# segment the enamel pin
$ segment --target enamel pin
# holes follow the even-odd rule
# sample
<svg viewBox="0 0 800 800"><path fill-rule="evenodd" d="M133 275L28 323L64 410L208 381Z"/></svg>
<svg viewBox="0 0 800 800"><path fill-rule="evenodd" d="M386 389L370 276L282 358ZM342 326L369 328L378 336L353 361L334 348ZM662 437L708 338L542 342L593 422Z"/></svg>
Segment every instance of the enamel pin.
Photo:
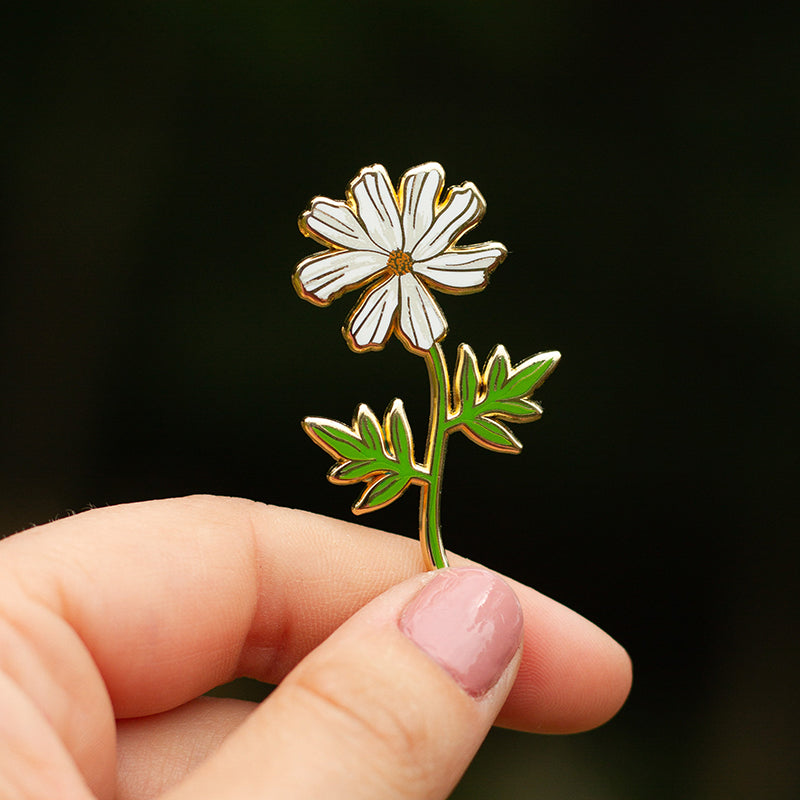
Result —
<svg viewBox="0 0 800 800"><path fill-rule="evenodd" d="M414 441L402 400L394 399L381 421L366 404L359 405L351 425L320 417L306 417L302 423L307 434L336 461L327 476L335 484L367 484L351 510L358 515L387 506L413 484L420 486L420 539L427 568L448 567L440 530L440 493L447 438L459 431L480 446L503 453L518 453L523 446L506 424L535 421L543 410L531 397L558 364L559 352L543 352L513 366L505 347L496 345L481 370L472 347L459 344L452 383L441 344L448 331L446 320L430 289L457 295L480 291L487 286L490 274L505 258L508 250L498 241L459 247L457 241L480 221L485 211L485 200L471 181L448 189L443 200L444 172L438 163L427 163L408 170L395 190L383 165L366 166L351 182L344 202L316 196L298 221L302 233L327 248L301 261L294 270L293 284L300 297L323 307L350 290L364 289L342 330L349 347L357 353L382 349L391 335L396 335L410 352L425 359L430 385L430 416L423 461L416 460Z"/></svg>

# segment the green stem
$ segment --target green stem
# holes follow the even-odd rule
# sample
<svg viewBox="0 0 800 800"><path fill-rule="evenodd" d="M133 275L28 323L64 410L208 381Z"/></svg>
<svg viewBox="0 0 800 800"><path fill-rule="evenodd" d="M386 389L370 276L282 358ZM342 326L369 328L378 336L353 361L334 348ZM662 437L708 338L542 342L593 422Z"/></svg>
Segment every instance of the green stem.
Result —
<svg viewBox="0 0 800 800"><path fill-rule="evenodd" d="M440 528L440 504L441 482L446 446L447 426L450 398L449 378L445 359L440 345L436 343L425 355L425 359L430 381L431 393L430 417L426 453L425 466L429 479L422 485L420 505L420 534L427 568L447 568L448 563L442 542Z"/></svg>

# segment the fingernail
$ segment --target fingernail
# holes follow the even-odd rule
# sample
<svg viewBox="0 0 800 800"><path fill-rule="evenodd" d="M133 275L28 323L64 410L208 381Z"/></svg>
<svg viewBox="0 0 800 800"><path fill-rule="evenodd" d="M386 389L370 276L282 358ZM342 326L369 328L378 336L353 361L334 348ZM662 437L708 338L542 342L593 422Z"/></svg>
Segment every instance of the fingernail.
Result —
<svg viewBox="0 0 800 800"><path fill-rule="evenodd" d="M449 673L462 688L473 697L479 697L495 685L513 657L521 641L523 621L520 605L512 589L500 578L484 570L472 568L452 568L441 570L407 606L400 617L399 626L402 632Z"/></svg>

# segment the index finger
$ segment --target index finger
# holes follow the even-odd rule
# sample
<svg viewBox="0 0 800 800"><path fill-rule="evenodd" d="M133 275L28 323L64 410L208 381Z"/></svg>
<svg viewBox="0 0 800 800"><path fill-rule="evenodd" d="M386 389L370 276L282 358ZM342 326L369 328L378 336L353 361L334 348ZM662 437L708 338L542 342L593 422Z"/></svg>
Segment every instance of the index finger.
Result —
<svg viewBox="0 0 800 800"><path fill-rule="evenodd" d="M193 497L92 510L18 535L0 543L0 584L20 587L26 596L51 609L72 627L93 657L118 717L141 716L173 708L219 684L244 674L273 684L360 607L386 589L422 569L418 545L412 540L303 512L229 498ZM528 730L563 732L592 728L614 714L626 697L630 683L630 663L623 649L587 620L533 590L513 582L525 614L525 649L519 676L498 722ZM453 565L469 563L454 557Z"/></svg>

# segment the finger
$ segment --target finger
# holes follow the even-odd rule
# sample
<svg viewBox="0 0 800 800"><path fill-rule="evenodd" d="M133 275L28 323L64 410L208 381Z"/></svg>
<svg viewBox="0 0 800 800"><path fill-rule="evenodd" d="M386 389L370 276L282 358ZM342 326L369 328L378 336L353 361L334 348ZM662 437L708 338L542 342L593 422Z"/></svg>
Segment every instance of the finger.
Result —
<svg viewBox="0 0 800 800"><path fill-rule="evenodd" d="M222 741L244 721L256 707L255 703L232 699L201 697L176 709L147 717L119 721L117 728L117 784L115 800L138 800L157 797L176 784L219 748Z"/></svg>
<svg viewBox="0 0 800 800"><path fill-rule="evenodd" d="M141 716L173 708L242 673L273 683L373 596L422 568L418 545L411 540L314 515L232 499L197 497L100 509L55 522L0 542L0 622L0 651L16 654L4 667L53 724L95 790L113 778L113 762L98 756L113 739L113 716ZM631 667L623 650L589 622L530 589L517 587L526 616L528 643L519 680L500 721L522 728L550 731L578 730L598 724L615 712L628 692Z"/></svg>
<svg viewBox="0 0 800 800"><path fill-rule="evenodd" d="M511 587L488 570L458 568L415 576L368 604L299 664L261 706L221 745L220 749L168 795L169 800L261 797L300 800L323 797L332 800L446 798L474 755L510 690L520 657L523 612Z"/></svg>
<svg viewBox="0 0 800 800"><path fill-rule="evenodd" d="M628 654L620 645L597 626L563 605L515 581L509 581L518 594L525 613L525 643L519 674L498 720L502 726L525 731L562 734L579 732L599 726L615 715L627 698L632 684L632 666Z"/></svg>
<svg viewBox="0 0 800 800"><path fill-rule="evenodd" d="M73 800L91 800L90 791L72 756L46 716L17 683L0 670L0 797L36 800L51 798L69 798Z"/></svg>

